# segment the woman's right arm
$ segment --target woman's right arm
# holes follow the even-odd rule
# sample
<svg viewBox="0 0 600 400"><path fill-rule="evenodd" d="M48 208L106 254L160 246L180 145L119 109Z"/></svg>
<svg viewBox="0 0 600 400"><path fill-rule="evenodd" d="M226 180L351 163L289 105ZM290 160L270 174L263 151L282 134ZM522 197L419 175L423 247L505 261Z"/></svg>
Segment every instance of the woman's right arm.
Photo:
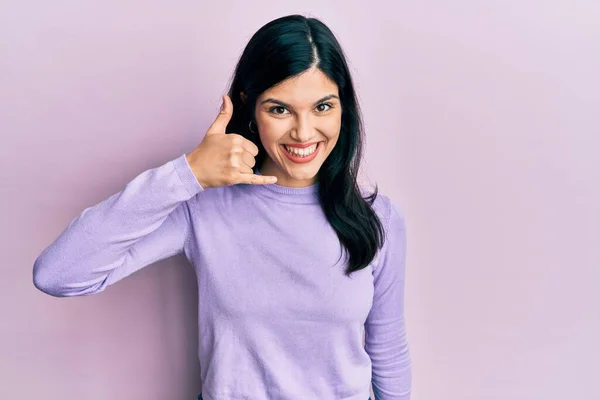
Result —
<svg viewBox="0 0 600 400"><path fill-rule="evenodd" d="M254 143L237 134L226 134L226 128L233 112L233 105L228 96L224 96L223 105L217 118L209 128L200 144L189 154L181 156L159 167L145 171L128 183L124 189L94 206L88 208L75 218L53 243L43 251L35 261L33 269L34 286L44 292L57 297L87 295L96 293L145 266L183 251L190 229L191 219L187 201L205 189L234 184L268 184L277 182L275 177L254 174L252 168L259 151Z"/></svg>
<svg viewBox="0 0 600 400"><path fill-rule="evenodd" d="M33 266L33 282L38 289L48 294L58 297L89 295L102 291L108 286L149 264L182 252L189 231L190 217L187 200L204 190L194 175L185 154L161 166L143 172L126 185L124 189L99 203L86 209L70 223L57 239L38 256Z"/></svg>

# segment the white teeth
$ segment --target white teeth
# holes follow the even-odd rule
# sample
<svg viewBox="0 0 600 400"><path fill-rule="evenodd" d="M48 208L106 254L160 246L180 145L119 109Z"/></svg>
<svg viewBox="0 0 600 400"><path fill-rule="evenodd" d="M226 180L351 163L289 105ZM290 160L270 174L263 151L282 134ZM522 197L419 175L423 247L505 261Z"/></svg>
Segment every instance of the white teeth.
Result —
<svg viewBox="0 0 600 400"><path fill-rule="evenodd" d="M288 152L294 155L302 157L305 157L312 154L315 151L318 144L315 144L311 146L303 149L292 147L285 145L284 146Z"/></svg>

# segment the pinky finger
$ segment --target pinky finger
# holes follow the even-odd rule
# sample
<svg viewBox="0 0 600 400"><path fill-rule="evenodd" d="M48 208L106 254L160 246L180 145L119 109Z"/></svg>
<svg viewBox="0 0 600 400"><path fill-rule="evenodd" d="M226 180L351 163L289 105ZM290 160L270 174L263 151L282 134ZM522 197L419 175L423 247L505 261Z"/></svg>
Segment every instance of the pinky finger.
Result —
<svg viewBox="0 0 600 400"><path fill-rule="evenodd" d="M241 174L241 177L242 183L259 185L272 184L276 182L277 182L277 178L273 176L266 176L250 173L248 174Z"/></svg>

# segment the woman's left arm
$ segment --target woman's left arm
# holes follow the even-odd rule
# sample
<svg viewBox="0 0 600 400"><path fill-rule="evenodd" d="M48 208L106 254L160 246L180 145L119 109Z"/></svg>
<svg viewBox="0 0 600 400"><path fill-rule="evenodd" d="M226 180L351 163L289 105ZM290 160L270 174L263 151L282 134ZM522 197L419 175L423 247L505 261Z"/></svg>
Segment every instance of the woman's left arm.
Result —
<svg viewBox="0 0 600 400"><path fill-rule="evenodd" d="M365 348L372 361L372 383L375 400L410 400L412 373L412 369L406 330L404 306L406 262L406 229L404 217L388 198L384 197L388 204L388 211L386 221L386 239L373 270L374 282L374 292L373 305L365 323Z"/></svg>

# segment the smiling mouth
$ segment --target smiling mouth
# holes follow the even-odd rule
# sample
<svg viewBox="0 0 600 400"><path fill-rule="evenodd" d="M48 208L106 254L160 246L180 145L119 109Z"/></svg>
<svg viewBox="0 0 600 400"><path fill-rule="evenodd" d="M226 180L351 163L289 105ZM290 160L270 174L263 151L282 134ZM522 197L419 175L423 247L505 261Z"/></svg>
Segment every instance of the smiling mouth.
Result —
<svg viewBox="0 0 600 400"><path fill-rule="evenodd" d="M313 160L317 155L320 151L324 143L323 140L305 148L300 148L292 146L288 146L284 144L280 145L282 148L284 153L288 159L295 163L307 163Z"/></svg>
<svg viewBox="0 0 600 400"><path fill-rule="evenodd" d="M310 156L311 155L317 150L317 148L321 142L318 142L310 146L302 148L300 147L290 146L286 145L282 145L286 152L293 156L297 157L301 157L301 158Z"/></svg>

